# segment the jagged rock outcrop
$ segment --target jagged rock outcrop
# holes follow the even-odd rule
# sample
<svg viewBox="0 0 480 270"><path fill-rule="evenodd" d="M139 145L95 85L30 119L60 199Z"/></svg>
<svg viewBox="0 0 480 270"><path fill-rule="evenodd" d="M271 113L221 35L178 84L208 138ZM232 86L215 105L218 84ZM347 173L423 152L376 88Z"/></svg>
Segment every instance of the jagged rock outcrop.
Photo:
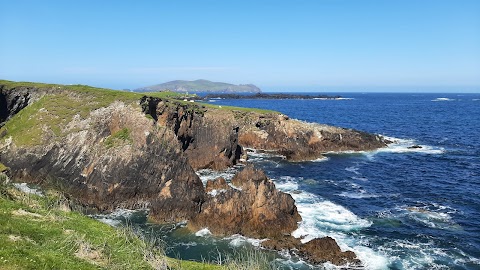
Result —
<svg viewBox="0 0 480 270"><path fill-rule="evenodd" d="M239 144L245 147L268 150L283 155L289 160L296 161L316 159L322 157L322 153L333 151L356 151L373 150L387 146L383 138L380 136L359 131L312 123L308 123L288 118L287 116L275 114L264 114L237 112L236 118L239 119L240 132L239 135Z"/></svg>
<svg viewBox="0 0 480 270"><path fill-rule="evenodd" d="M183 154L174 133L166 128L158 128L138 110L121 102L116 102L107 107L95 110L85 119L76 116L65 128L67 136L58 140L45 141L42 145L24 147L9 143L2 145L2 161L11 167L13 176L17 181L21 181L54 186L60 189L83 205L96 208L102 211L123 207L127 208L150 207L152 219L167 222L174 222L189 219L197 213L205 195L203 185ZM114 138L116 133L126 131L128 138ZM112 137L113 147L105 143Z"/></svg>
<svg viewBox="0 0 480 270"><path fill-rule="evenodd" d="M297 228L297 223L302 219L298 213L293 199L290 195L277 190L273 182L267 178L263 171L256 169L253 166L249 165L234 176L231 183L234 187L226 185L224 179L220 178L208 184L208 189L211 193L214 186L219 188L214 196L208 196L199 214L189 222L189 227L196 230L206 227L213 233L223 235L240 234L252 237L261 238L267 237L276 238L290 233Z"/></svg>
<svg viewBox="0 0 480 270"><path fill-rule="evenodd" d="M210 168L216 170L225 169L235 164L242 152L241 148L238 144L238 128L232 114L207 113L207 110L196 104L189 104L187 105L157 98L145 97L140 102L145 113L150 115L157 121L159 126L166 126L173 130L181 144L181 147L187 156L190 164L194 169Z"/></svg>
<svg viewBox="0 0 480 270"><path fill-rule="evenodd" d="M33 87L18 87L14 90L10 89L3 85L0 85L0 127L10 118L28 105L36 101L46 94L55 90L52 87L40 90Z"/></svg>
<svg viewBox="0 0 480 270"><path fill-rule="evenodd" d="M359 266L362 264L353 251L342 251L334 239L330 237L316 238L306 243L302 243L300 239L289 236L282 237L284 238L270 239L262 242L262 246L269 249L276 250L292 250L307 261L313 264L319 264L327 262L330 262L337 265L344 265L348 264L352 266L355 265Z"/></svg>

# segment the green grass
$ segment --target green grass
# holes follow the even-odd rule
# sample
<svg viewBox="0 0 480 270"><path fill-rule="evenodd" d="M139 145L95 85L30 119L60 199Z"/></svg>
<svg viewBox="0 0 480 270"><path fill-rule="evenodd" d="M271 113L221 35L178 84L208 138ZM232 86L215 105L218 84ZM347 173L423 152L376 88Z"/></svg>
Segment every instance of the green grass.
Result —
<svg viewBox="0 0 480 270"><path fill-rule="evenodd" d="M201 104L207 108L217 109L220 110L233 111L252 112L263 114L280 114L280 112L270 110L255 108L240 107L230 106L220 105L216 105L204 102L200 102L197 104Z"/></svg>
<svg viewBox="0 0 480 270"><path fill-rule="evenodd" d="M117 229L76 212L66 211L64 198L56 192L47 192L45 197L20 192L13 187L2 183L0 189L0 269L165 269L167 264L172 269L204 269L209 270L226 269L222 266L186 261L182 261L166 257L162 250L147 241L141 240L129 229Z"/></svg>
<svg viewBox="0 0 480 270"><path fill-rule="evenodd" d="M71 130L61 130L77 115L82 119L87 118L91 112L100 108L106 107L116 101L120 101L130 105L137 106L140 99L145 95L166 99L172 99L172 104L181 104L187 106L194 112L202 114L208 109L213 109L233 111L252 112L265 114L278 112L267 110L226 106L220 106L204 103L194 103L183 101L184 94L166 91L162 92L146 93L138 93L99 88L82 85L69 85L47 84L27 82L16 82L0 80L0 85L3 85L8 90L17 87L34 87L40 89L53 89L52 94L45 95L39 100L23 109L8 121L4 126L0 128L0 133L5 134L3 141L11 137L13 141L17 146L31 146L40 145L46 141L59 141L68 134Z"/></svg>
<svg viewBox="0 0 480 270"><path fill-rule="evenodd" d="M0 173L6 171L10 169L5 165L2 163L0 163Z"/></svg>
<svg viewBox="0 0 480 270"><path fill-rule="evenodd" d="M104 143L107 148L110 148L124 143L128 143L130 144L133 142L131 137L130 136L130 132L128 128L123 128L105 139Z"/></svg>

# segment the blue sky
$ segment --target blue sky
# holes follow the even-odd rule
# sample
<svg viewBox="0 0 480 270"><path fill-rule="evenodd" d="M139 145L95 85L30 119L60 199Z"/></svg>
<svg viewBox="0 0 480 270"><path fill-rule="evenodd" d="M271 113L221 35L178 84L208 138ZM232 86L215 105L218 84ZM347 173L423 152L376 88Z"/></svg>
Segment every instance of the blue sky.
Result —
<svg viewBox="0 0 480 270"><path fill-rule="evenodd" d="M407 0L397 1L382 0L242 1L107 1L46 1L0 0L0 78L12 80L84 84L120 89L140 87L177 79L205 79L235 83L253 83L265 90L314 90L318 91L412 89L440 89L465 92L480 90L480 1Z"/></svg>

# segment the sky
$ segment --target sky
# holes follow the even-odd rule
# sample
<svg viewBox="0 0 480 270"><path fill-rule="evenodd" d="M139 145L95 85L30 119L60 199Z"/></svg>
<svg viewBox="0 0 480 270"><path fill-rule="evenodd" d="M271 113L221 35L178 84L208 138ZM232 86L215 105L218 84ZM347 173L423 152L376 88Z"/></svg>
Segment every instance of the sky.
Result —
<svg viewBox="0 0 480 270"><path fill-rule="evenodd" d="M132 89L179 79L187 80L204 79L240 84L252 83L267 91L393 91L419 89L438 91L480 92L480 1L456 0L348 0L274 1L226 0L126 1L118 0L48 1L0 0L0 79L68 84L82 84L119 89Z"/></svg>

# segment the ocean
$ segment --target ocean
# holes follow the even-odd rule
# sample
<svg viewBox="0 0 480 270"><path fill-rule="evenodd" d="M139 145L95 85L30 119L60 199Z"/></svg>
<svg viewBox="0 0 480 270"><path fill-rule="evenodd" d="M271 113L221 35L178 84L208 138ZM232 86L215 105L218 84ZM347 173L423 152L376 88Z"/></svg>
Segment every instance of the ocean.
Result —
<svg viewBox="0 0 480 270"><path fill-rule="evenodd" d="M261 108L279 111L295 119L355 129L380 134L395 142L387 148L366 152L326 153L324 159L307 162L287 162L282 157L258 153L251 154L250 161L264 170L280 190L292 194L303 220L293 236L304 237L304 241L317 237L330 236L336 239L342 249L354 251L364 264L365 269L480 269L480 94L342 93L343 100L211 100L211 104ZM158 225L147 223L144 212L121 212L99 218L114 224L127 222L147 236L162 239L168 255L185 259L217 262L226 256L235 256L246 250L256 249L261 240L246 238L238 235L225 238L212 237L207 230L191 233L186 230L184 224ZM312 269L307 263L286 253L264 252L280 268L291 269ZM223 172L204 170L197 172L203 181L220 176L231 178L241 165ZM334 268L331 264L318 267ZM418 144L421 148L408 148Z"/></svg>

